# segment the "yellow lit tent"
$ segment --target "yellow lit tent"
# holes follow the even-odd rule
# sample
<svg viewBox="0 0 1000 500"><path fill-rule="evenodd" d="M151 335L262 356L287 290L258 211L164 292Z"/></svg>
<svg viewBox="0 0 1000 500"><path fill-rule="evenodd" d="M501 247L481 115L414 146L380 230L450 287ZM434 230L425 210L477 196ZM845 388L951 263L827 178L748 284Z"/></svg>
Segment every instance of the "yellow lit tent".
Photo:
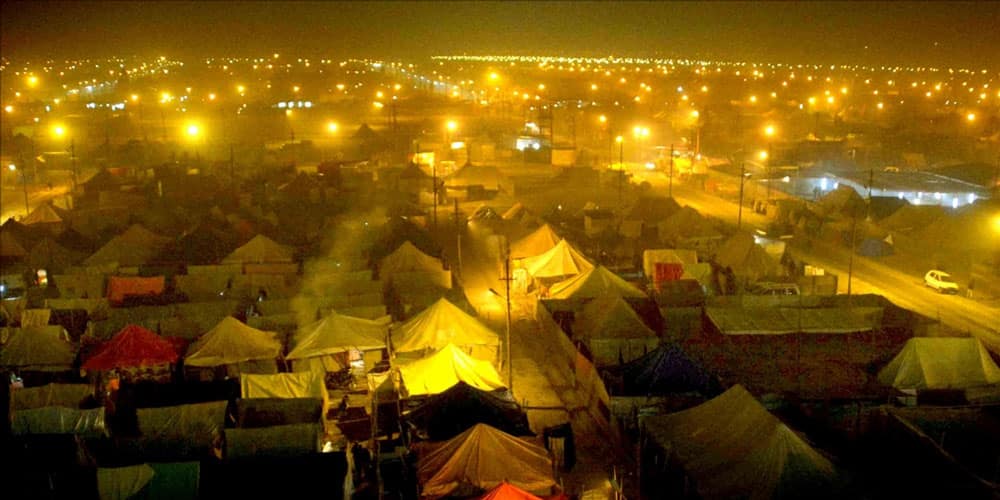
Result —
<svg viewBox="0 0 1000 500"><path fill-rule="evenodd" d="M442 262L438 259L424 253L411 243L406 241L389 255L383 258L380 264L379 271L380 276L383 280L395 273L404 272L429 272L440 271L443 269Z"/></svg>
<svg viewBox="0 0 1000 500"><path fill-rule="evenodd" d="M645 298L646 294L641 290L630 284L603 266L599 266L555 284L550 289L548 298L559 299L591 299L606 295L616 294L626 298Z"/></svg>
<svg viewBox="0 0 1000 500"><path fill-rule="evenodd" d="M504 387L499 374L491 363L474 359L453 345L449 344L431 356L424 358L399 364L398 369L403 383L409 396L437 394L446 390L461 381L477 389L488 391Z"/></svg>
<svg viewBox="0 0 1000 500"><path fill-rule="evenodd" d="M561 239L548 224L544 224L530 234L511 244L510 249L510 255L512 259L522 259L537 256L549 251L557 245Z"/></svg>
<svg viewBox="0 0 1000 500"><path fill-rule="evenodd" d="M226 317L192 344L185 359L185 365L195 367L209 367L227 365L238 365L249 362L262 361L272 365L282 350L282 345L273 332L261 331L246 325L233 317Z"/></svg>
<svg viewBox="0 0 1000 500"><path fill-rule="evenodd" d="M294 372L309 370L321 372L338 371L346 366L347 354L351 349L364 353L373 352L377 355L385 348L388 329L386 322L358 318L339 314L335 311L321 320L300 328L296 335L296 345L285 358L292 362ZM372 358L373 363L379 360Z"/></svg>
<svg viewBox="0 0 1000 500"><path fill-rule="evenodd" d="M535 278L552 278L576 275L593 268L592 264L586 259L584 255L572 247L566 240L562 239L555 246L545 253L521 260L521 266L527 270L528 274Z"/></svg>
<svg viewBox="0 0 1000 500"><path fill-rule="evenodd" d="M878 378L881 383L903 390L938 389L963 389L971 387L995 384L1000 384L1000 368L994 362L980 340L971 338L920 337L909 339L901 351L879 373Z"/></svg>
<svg viewBox="0 0 1000 500"><path fill-rule="evenodd" d="M291 248L277 243L262 234L258 234L248 242L231 253L222 260L222 264L268 263L290 263L294 261L294 253Z"/></svg>
<svg viewBox="0 0 1000 500"><path fill-rule="evenodd" d="M397 353L410 353L423 354L441 349L450 344L455 346L470 354L473 358L496 362L500 343L498 335L473 317L444 298L442 298L392 332L393 351Z"/></svg>

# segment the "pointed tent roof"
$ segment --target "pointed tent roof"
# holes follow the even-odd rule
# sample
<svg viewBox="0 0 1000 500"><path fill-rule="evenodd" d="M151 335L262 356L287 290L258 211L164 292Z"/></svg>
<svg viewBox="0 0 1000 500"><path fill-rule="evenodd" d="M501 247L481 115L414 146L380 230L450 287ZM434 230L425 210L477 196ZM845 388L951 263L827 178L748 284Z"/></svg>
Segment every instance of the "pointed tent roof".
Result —
<svg viewBox="0 0 1000 500"><path fill-rule="evenodd" d="M158 262L182 262L189 265L202 265L215 264L234 251L238 244L238 236L232 231L219 228L220 224L213 222L203 222L192 230L182 236L176 241L168 245L153 259Z"/></svg>
<svg viewBox="0 0 1000 500"><path fill-rule="evenodd" d="M574 299L597 298L605 295L616 294L626 298L643 298L647 297L643 291L630 284L603 266L598 266L574 277L552 285L549 292L549 298L558 299Z"/></svg>
<svg viewBox="0 0 1000 500"><path fill-rule="evenodd" d="M235 318L230 316L225 318L191 345L185 358L185 365L201 367L206 367L233 364L254 360L264 360L278 358L282 349L281 342L277 339L274 333L259 330L246 325Z"/></svg>
<svg viewBox="0 0 1000 500"><path fill-rule="evenodd" d="M719 249L716 255L716 262L724 268L729 266L737 276L745 276L753 280L766 276L777 274L781 267L778 262L767 254L766 250L755 243L752 235L745 232L739 232L728 239Z"/></svg>
<svg viewBox="0 0 1000 500"><path fill-rule="evenodd" d="M411 243L409 241L405 241L393 252L381 260L379 270L380 276L385 277L389 276L394 273L401 272L423 271L427 272L440 271L443 269L442 262L438 259L424 253Z"/></svg>
<svg viewBox="0 0 1000 500"><path fill-rule="evenodd" d="M443 297L432 305L403 324L392 332L392 341L395 352L409 352L441 349L451 344L458 346L483 345L498 346L500 342L497 334L473 317Z"/></svg>
<svg viewBox="0 0 1000 500"><path fill-rule="evenodd" d="M339 314L334 311L326 317L321 320L300 328L296 335L298 340L295 346L285 358L291 360L302 359L344 352L351 348L362 351L381 349L386 347L385 341L388 329L388 325L376 321L348 316Z"/></svg>
<svg viewBox="0 0 1000 500"><path fill-rule="evenodd" d="M145 264L169 243L170 239L156 234L146 229L139 224L133 224L123 233L113 238L84 261L87 266L112 263L116 263L120 266L136 266Z"/></svg>
<svg viewBox="0 0 1000 500"><path fill-rule="evenodd" d="M70 342L65 329L57 324L33 327L13 329L10 337L0 350L0 366L29 368L44 371L61 371L71 369L76 356L75 348Z"/></svg>
<svg viewBox="0 0 1000 500"><path fill-rule="evenodd" d="M703 216L696 210L686 205L658 224L659 237L663 240L678 238L709 237L721 237L721 233L716 230L711 220Z"/></svg>
<svg viewBox="0 0 1000 500"><path fill-rule="evenodd" d="M510 249L510 254L512 259L522 259L537 256L552 250L559 243L561 239L548 223L543 225L528 235L511 244Z"/></svg>
<svg viewBox="0 0 1000 500"><path fill-rule="evenodd" d="M545 448L504 433L485 424L478 424L465 432L422 453L418 461L417 477L422 487L421 496L436 497L451 495L459 496L471 490L484 490L495 486L502 481L507 481L523 490L540 492L549 490L555 483L552 476L552 462Z"/></svg>
<svg viewBox="0 0 1000 500"><path fill-rule="evenodd" d="M82 368L88 370L108 370L127 367L150 366L177 362L178 354L175 348L171 343L145 328L135 325L128 325L116 334L112 339L101 346L98 352L83 363Z"/></svg>
<svg viewBox="0 0 1000 500"><path fill-rule="evenodd" d="M263 234L258 234L248 242L235 250L223 259L221 263L228 264L255 263L289 263L294 262L293 255L295 254L291 248L277 243Z"/></svg>
<svg viewBox="0 0 1000 500"><path fill-rule="evenodd" d="M316 188L318 183L305 172L299 172L299 174L292 180L278 187L278 191L283 193L292 195L296 194L301 195L308 195L312 189Z"/></svg>
<svg viewBox="0 0 1000 500"><path fill-rule="evenodd" d="M425 429L431 440L437 441L449 439L480 423L487 424L512 435L521 436L532 435L526 414L507 391L483 391L460 382L443 392L430 397L417 408L405 415L405 419L421 429Z"/></svg>
<svg viewBox="0 0 1000 500"><path fill-rule="evenodd" d="M592 264L579 252L570 245L566 240L562 239L555 246L545 253L528 258L522 259L522 265L533 278L547 278L576 275L593 268Z"/></svg>
<svg viewBox="0 0 1000 500"><path fill-rule="evenodd" d="M717 397L694 408L668 415L647 417L643 422L649 437L665 449L669 449L695 483L698 494L703 498L737 498L766 499L778 497L802 498L828 495L836 474L832 464L788 427L770 413L742 386L736 385Z"/></svg>
<svg viewBox="0 0 1000 500"><path fill-rule="evenodd" d="M56 238L56 242L63 247L69 250L83 252L89 255L94 249L94 243L73 228L65 228Z"/></svg>
<svg viewBox="0 0 1000 500"><path fill-rule="evenodd" d="M19 237L12 231L5 229L0 229L0 257L9 258L20 258L26 256L27 252Z"/></svg>
<svg viewBox="0 0 1000 500"><path fill-rule="evenodd" d="M63 222L63 217L61 217L50 203L43 203L39 205L21 221L24 225L45 224L58 224Z"/></svg>
<svg viewBox="0 0 1000 500"><path fill-rule="evenodd" d="M720 389L718 381L703 368L692 360L675 344L663 344L656 349L620 367L617 371L624 377L624 395L642 396L646 395L691 392L699 392L706 395L716 395Z"/></svg>
<svg viewBox="0 0 1000 500"><path fill-rule="evenodd" d="M542 500L542 498L532 494L514 486L507 481L503 481L498 485L476 500Z"/></svg>
<svg viewBox="0 0 1000 500"><path fill-rule="evenodd" d="M390 253L406 241L410 242L424 253L432 256L441 254L441 249L427 230L418 226L411 221L403 217L391 217L379 229L371 253L374 259L379 260Z"/></svg>
<svg viewBox="0 0 1000 500"><path fill-rule="evenodd" d="M49 273L60 272L68 267L76 264L83 259L83 255L74 252L63 247L51 238L45 238L37 243L31 250L28 256L28 262L31 267L41 269L46 269Z"/></svg>
<svg viewBox="0 0 1000 500"><path fill-rule="evenodd" d="M615 338L640 338L657 337L656 333L649 328L630 305L620 296L616 294L602 296L586 304L577 317L573 325L573 334L582 338L600 338L604 339Z"/></svg>
<svg viewBox="0 0 1000 500"><path fill-rule="evenodd" d="M626 215L624 220L635 220L651 222L665 219L671 216L681 208L679 204L672 198L667 197L647 196L639 198Z"/></svg>
<svg viewBox="0 0 1000 500"><path fill-rule="evenodd" d="M460 382L464 382L477 389L488 391L504 387L499 374L490 362L474 359L452 344L448 344L433 355L406 363L400 364L398 368L404 385L409 396L436 394L440 393Z"/></svg>
<svg viewBox="0 0 1000 500"><path fill-rule="evenodd" d="M975 338L918 337L909 339L900 352L880 371L878 378L881 383L900 389L962 389L970 387L995 384L1000 384L1000 368L995 363L979 339Z"/></svg>

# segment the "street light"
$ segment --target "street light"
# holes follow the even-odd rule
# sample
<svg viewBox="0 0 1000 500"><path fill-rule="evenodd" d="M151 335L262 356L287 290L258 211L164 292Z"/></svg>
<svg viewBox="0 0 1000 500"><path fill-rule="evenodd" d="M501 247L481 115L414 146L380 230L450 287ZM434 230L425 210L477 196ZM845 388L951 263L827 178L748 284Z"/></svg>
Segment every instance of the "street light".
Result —
<svg viewBox="0 0 1000 500"><path fill-rule="evenodd" d="M71 164L73 179L73 192L75 193L77 189L78 178L77 173L75 147L75 138L71 136L70 139L70 146L69 150L71 157ZM53 125L52 132L57 139L62 139L67 133L67 129L63 126L59 124Z"/></svg>
<svg viewBox="0 0 1000 500"><path fill-rule="evenodd" d="M763 130L763 135L768 139L768 147L767 151L762 151L759 156L762 161L766 161L765 168L767 179L767 199L770 203L771 195L771 176L772 160L773 156L772 152L773 142L773 138L777 133L774 125L768 123Z"/></svg>
<svg viewBox="0 0 1000 500"><path fill-rule="evenodd" d="M327 123L326 128L327 132L332 136L336 135L339 129L339 126L337 122L331 121Z"/></svg>

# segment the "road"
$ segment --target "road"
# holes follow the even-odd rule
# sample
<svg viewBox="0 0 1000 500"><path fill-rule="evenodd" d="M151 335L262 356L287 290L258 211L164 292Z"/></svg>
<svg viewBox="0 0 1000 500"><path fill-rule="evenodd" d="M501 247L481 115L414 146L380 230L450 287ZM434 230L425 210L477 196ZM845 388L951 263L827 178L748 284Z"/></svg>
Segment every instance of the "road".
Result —
<svg viewBox="0 0 1000 500"><path fill-rule="evenodd" d="M851 286L852 293L873 293L881 295L901 307L912 310L938 320L951 331L943 330L941 334L971 334L981 339L992 351L1000 353L1000 305L997 300L974 300L958 295L942 295L923 286L922 276L910 274L890 267L871 259L855 255L854 259ZM846 293L850 252L843 248L804 239L795 239L789 248L796 260L822 267L840 276L838 293ZM673 187L673 197L683 205L688 205L702 213L735 226L739 205L676 181ZM648 173L636 172L636 178L648 181L657 193L666 194L669 180L659 172ZM743 207L743 225L748 229L764 229L770 219Z"/></svg>

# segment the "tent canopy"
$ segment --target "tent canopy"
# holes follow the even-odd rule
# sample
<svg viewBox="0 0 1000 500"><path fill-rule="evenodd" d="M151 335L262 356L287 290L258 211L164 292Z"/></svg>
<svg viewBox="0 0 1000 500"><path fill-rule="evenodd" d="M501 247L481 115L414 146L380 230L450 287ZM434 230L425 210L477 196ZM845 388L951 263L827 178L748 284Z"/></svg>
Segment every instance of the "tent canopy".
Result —
<svg viewBox="0 0 1000 500"><path fill-rule="evenodd" d="M574 337L585 338L639 338L656 337L656 333L649 328L630 305L619 295L607 295L596 299L586 304L574 322L573 327Z"/></svg>
<svg viewBox="0 0 1000 500"><path fill-rule="evenodd" d="M394 251L389 255L382 259L379 268L380 275L383 279L395 273L402 272L440 272L443 268L441 260L426 254L421 251L409 241L405 241Z"/></svg>
<svg viewBox="0 0 1000 500"><path fill-rule="evenodd" d="M715 395L721 390L718 381L700 366L689 358L679 347L673 344L662 344L661 346L645 355L626 364L608 371L620 375L623 380L623 396L640 396L690 392L697 392L707 395Z"/></svg>
<svg viewBox="0 0 1000 500"><path fill-rule="evenodd" d="M71 369L76 355L74 347L69 341L67 331L60 325L47 325L25 328L11 329L11 333L7 341L0 350L0 366L43 371L65 371Z"/></svg>
<svg viewBox="0 0 1000 500"><path fill-rule="evenodd" d="M853 307L849 309L840 307L705 307L705 314L711 323L724 335L781 335L799 333L832 334L843 334L872 331L880 322L883 310L881 307Z"/></svg>
<svg viewBox="0 0 1000 500"><path fill-rule="evenodd" d="M188 354L185 359L185 366L207 367L241 363L246 361L275 359L279 356L283 346L272 332L261 331L246 325L233 317L227 316L190 346Z"/></svg>
<svg viewBox="0 0 1000 500"><path fill-rule="evenodd" d="M382 349L386 347L387 325L383 322L353 317L339 314L334 311L322 320L300 328L297 334L297 343L285 358L291 360L302 359L339 353L352 349L363 351Z"/></svg>
<svg viewBox="0 0 1000 500"><path fill-rule="evenodd" d="M480 423L489 425L506 433L517 436L525 436L532 435L526 414L514 400L508 391L483 391L470 386L462 381L441 393L430 397L422 405L405 415L406 420L420 429L425 430L430 439L436 441L449 439Z"/></svg>
<svg viewBox="0 0 1000 500"><path fill-rule="evenodd" d="M478 424L465 432L422 453L418 460L417 478L422 487L421 495L425 497L460 496L494 487L502 481L507 481L523 490L546 493L555 483L552 476L552 463L546 449L504 433L485 424Z"/></svg>
<svg viewBox="0 0 1000 500"><path fill-rule="evenodd" d="M478 500L542 500L541 498L510 484L509 482L504 481L479 498Z"/></svg>
<svg viewBox="0 0 1000 500"><path fill-rule="evenodd" d="M123 233L113 238L84 261L87 266L116 263L120 266L137 266L145 264L155 256L169 243L170 239L156 234L137 224L133 224Z"/></svg>
<svg viewBox="0 0 1000 500"><path fill-rule="evenodd" d="M42 203L36 207L36 208L20 222L25 225L44 224L61 224L63 219L50 203Z"/></svg>
<svg viewBox="0 0 1000 500"><path fill-rule="evenodd" d="M703 498L735 498L768 499L786 495L792 498L823 496L835 477L835 471L831 463L767 410L739 384L717 397L694 408L668 415L648 417L642 421L650 439L672 455L695 482L698 495Z"/></svg>
<svg viewBox="0 0 1000 500"><path fill-rule="evenodd" d="M549 224L544 224L537 229L523 238L519 239L510 246L510 255L512 259L522 259L537 256L552 250L561 240Z"/></svg>
<svg viewBox="0 0 1000 500"><path fill-rule="evenodd" d="M177 362L178 354L175 348L171 343L145 328L135 325L128 325L120 331L109 341L104 344L96 355L92 356L83 363L82 368L89 370L107 370L128 367L153 366Z"/></svg>
<svg viewBox="0 0 1000 500"><path fill-rule="evenodd" d="M776 259L769 256L765 249L755 243L753 236L748 233L742 232L732 235L719 249L716 255L716 262L723 268L731 268L735 275L743 277L751 281L755 281L760 278L768 276L775 276L781 274L781 267Z"/></svg>
<svg viewBox="0 0 1000 500"><path fill-rule="evenodd" d="M392 332L392 343L395 352L409 352L441 349L450 344L461 347L472 346L499 346L500 342L498 335L467 313L443 297L432 305L406 322Z"/></svg>
<svg viewBox="0 0 1000 500"><path fill-rule="evenodd" d="M523 259L521 264L533 278L550 278L575 275L594 268L584 255L572 247L566 240L562 239L548 251L539 255Z"/></svg>
<svg viewBox="0 0 1000 500"><path fill-rule="evenodd" d="M645 298L646 294L641 290L630 284L603 266L598 266L569 279L555 284L550 289L548 298L557 299L590 299L608 295L617 295L627 298Z"/></svg>
<svg viewBox="0 0 1000 500"><path fill-rule="evenodd" d="M243 374L240 378L242 397L255 399L260 398L279 398L283 399L304 398L322 399L325 403L328 398L323 374L315 372L297 372L293 373L263 374Z"/></svg>
<svg viewBox="0 0 1000 500"><path fill-rule="evenodd" d="M979 339L975 338L917 337L908 340L901 351L880 371L878 378L881 383L903 390L934 389L961 389L983 385L1000 384L1000 368L995 363Z"/></svg>
<svg viewBox="0 0 1000 500"><path fill-rule="evenodd" d="M289 263L294 262L294 252L292 248L277 243L266 236L258 234L248 242L235 250L226 257L222 259L222 264L265 263Z"/></svg>
<svg viewBox="0 0 1000 500"><path fill-rule="evenodd" d="M481 390L488 391L504 387L499 374L490 362L473 359L456 346L449 344L436 353L428 357L401 364L398 367L403 383L409 396L436 394L440 393L460 382L464 382L470 386Z"/></svg>

